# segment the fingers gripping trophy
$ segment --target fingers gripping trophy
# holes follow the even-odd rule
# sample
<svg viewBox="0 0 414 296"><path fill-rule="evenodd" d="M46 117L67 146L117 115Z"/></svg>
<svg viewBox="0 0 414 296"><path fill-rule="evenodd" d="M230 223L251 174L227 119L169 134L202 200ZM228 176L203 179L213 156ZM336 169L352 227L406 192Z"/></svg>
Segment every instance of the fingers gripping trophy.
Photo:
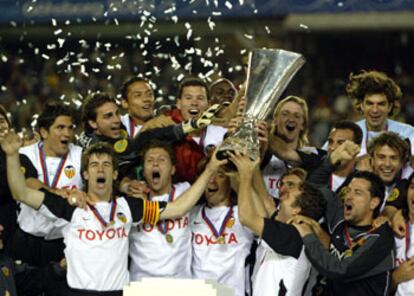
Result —
<svg viewBox="0 0 414 296"><path fill-rule="evenodd" d="M304 58L301 54L279 49L256 49L250 53L247 80L246 95L245 93L246 104L243 116L243 120L241 124L234 134L225 139L218 149L217 158L222 159L227 158L227 151L237 151L242 152L246 151L251 159L254 160L260 156L258 135L255 129L256 121L265 120L272 111L283 92L297 71L302 67L305 62ZM234 166L228 166L227 170L235 170Z"/></svg>

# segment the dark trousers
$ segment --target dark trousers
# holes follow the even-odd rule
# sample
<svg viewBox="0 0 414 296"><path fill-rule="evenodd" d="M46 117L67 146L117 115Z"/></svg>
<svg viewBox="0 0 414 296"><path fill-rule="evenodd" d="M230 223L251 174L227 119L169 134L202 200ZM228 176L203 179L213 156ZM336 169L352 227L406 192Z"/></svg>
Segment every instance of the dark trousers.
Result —
<svg viewBox="0 0 414 296"><path fill-rule="evenodd" d="M40 237L37 237L25 232L18 227L13 238L11 247L12 247L11 253L14 260L20 260L30 265L30 266L41 267L46 266L50 261L58 262L64 258L63 249L64 251L64 246L63 239L50 240L46 240Z"/></svg>

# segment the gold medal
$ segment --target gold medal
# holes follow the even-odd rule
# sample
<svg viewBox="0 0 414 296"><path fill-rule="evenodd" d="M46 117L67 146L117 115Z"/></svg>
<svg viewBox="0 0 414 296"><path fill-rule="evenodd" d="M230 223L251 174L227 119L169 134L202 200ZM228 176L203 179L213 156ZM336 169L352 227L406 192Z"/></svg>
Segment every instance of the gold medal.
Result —
<svg viewBox="0 0 414 296"><path fill-rule="evenodd" d="M166 234L165 238L166 238L167 243L172 244L173 242L173 236L170 234Z"/></svg>
<svg viewBox="0 0 414 296"><path fill-rule="evenodd" d="M232 217L227 221L226 226L227 228L231 228L233 227L235 222L234 217Z"/></svg>
<svg viewBox="0 0 414 296"><path fill-rule="evenodd" d="M352 249L347 249L344 254L345 259L346 258L351 257L353 253Z"/></svg>
<svg viewBox="0 0 414 296"><path fill-rule="evenodd" d="M217 238L217 242L220 244L224 244L225 243L224 238L225 237L221 236Z"/></svg>
<svg viewBox="0 0 414 296"><path fill-rule="evenodd" d="M108 227L110 227L114 225L115 223L115 221L113 220L108 223Z"/></svg>
<svg viewBox="0 0 414 296"><path fill-rule="evenodd" d="M10 296L12 295L8 292L10 291L5 291L5 296Z"/></svg>
<svg viewBox="0 0 414 296"><path fill-rule="evenodd" d="M2 269L2 272L5 277L9 277L10 275L10 269L5 266L4 266L0 269Z"/></svg>

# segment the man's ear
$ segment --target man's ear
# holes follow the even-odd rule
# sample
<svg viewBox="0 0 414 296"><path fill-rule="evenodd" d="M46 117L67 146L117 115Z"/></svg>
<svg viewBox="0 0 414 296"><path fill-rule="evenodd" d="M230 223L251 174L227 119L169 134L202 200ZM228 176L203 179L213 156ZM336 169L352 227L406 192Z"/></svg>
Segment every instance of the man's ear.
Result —
<svg viewBox="0 0 414 296"><path fill-rule="evenodd" d="M116 180L118 177L118 170L114 170L113 173L113 180Z"/></svg>
<svg viewBox="0 0 414 296"><path fill-rule="evenodd" d="M182 99L178 98L176 100L176 105L177 109L181 110L181 100Z"/></svg>
<svg viewBox="0 0 414 296"><path fill-rule="evenodd" d="M301 207L294 207L292 210L292 214L297 215L299 215L301 212Z"/></svg>
<svg viewBox="0 0 414 296"><path fill-rule="evenodd" d="M40 135L42 139L47 139L47 137L49 133L47 129L43 127L42 126L39 130Z"/></svg>
<svg viewBox="0 0 414 296"><path fill-rule="evenodd" d="M88 120L88 124L91 125L89 126L96 130L97 128L97 122L92 120Z"/></svg>
<svg viewBox="0 0 414 296"><path fill-rule="evenodd" d="M89 179L89 175L87 171L84 171L82 174L84 179L87 180Z"/></svg>
<svg viewBox="0 0 414 296"><path fill-rule="evenodd" d="M379 205L380 207L381 201L381 199L380 198L375 196L376 197L372 197L370 203L370 208L373 212Z"/></svg>
<svg viewBox="0 0 414 296"><path fill-rule="evenodd" d="M127 109L128 109L129 105L127 99L122 98L121 100L121 104L122 108Z"/></svg>
<svg viewBox="0 0 414 296"><path fill-rule="evenodd" d="M176 172L176 167L174 166L172 166L171 176L174 176Z"/></svg>

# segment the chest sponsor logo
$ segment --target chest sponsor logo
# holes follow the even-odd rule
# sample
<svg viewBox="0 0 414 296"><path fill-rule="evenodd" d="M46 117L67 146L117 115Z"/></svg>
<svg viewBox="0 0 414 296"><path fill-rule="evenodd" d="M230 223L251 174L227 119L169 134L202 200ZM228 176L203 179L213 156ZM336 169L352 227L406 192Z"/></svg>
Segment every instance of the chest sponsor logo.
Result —
<svg viewBox="0 0 414 296"><path fill-rule="evenodd" d="M199 233L192 233L192 240L194 244L199 245L205 245L207 246L221 244L229 244L227 245L234 244L238 244L237 236L233 233L227 234L229 233L225 233L220 237L218 238L212 235L208 235Z"/></svg>
<svg viewBox="0 0 414 296"><path fill-rule="evenodd" d="M117 228L110 228L102 230L81 229L77 229L78 234L78 238L81 240L94 241L98 241L111 240L127 238L128 236L126 231L124 227L119 227Z"/></svg>
<svg viewBox="0 0 414 296"><path fill-rule="evenodd" d="M278 178L270 177L267 178L268 188L271 189L277 189Z"/></svg>
<svg viewBox="0 0 414 296"><path fill-rule="evenodd" d="M184 229L188 227L189 221L188 217L183 217L178 219L172 220L168 220L162 221L156 225L146 224L137 226L137 231L139 232L143 231L144 232L151 232L155 230L153 229L157 229L160 233L171 232L169 231Z"/></svg>

